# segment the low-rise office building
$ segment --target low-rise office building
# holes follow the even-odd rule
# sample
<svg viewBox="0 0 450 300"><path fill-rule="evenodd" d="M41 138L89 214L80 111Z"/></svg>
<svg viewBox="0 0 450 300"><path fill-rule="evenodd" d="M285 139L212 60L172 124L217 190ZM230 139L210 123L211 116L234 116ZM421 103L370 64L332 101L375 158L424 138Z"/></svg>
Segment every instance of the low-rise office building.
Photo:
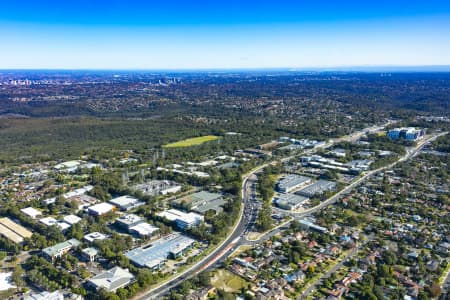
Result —
<svg viewBox="0 0 450 300"><path fill-rule="evenodd" d="M213 193L205 191L201 191L184 197L180 199L175 200L173 203L174 206L180 207L196 212L200 214L205 214L207 211L212 210L218 213L222 212L223 210L222 206L226 203L224 199L222 194L217 193Z"/></svg>
<svg viewBox="0 0 450 300"><path fill-rule="evenodd" d="M73 225L81 221L82 219L79 217L75 215L68 215L63 217L63 221L67 223L68 224Z"/></svg>
<svg viewBox="0 0 450 300"><path fill-rule="evenodd" d="M192 212L188 213L175 209L170 209L163 212L156 214L160 217L176 223L177 227L181 229L181 230L185 230L194 227L198 225L202 222L204 218L200 215Z"/></svg>
<svg viewBox="0 0 450 300"><path fill-rule="evenodd" d="M402 138L408 141L415 141L421 139L425 135L425 131L420 129L417 129L413 127L405 127L401 128L398 128L392 129L387 132L387 136L392 139L396 140Z"/></svg>
<svg viewBox="0 0 450 300"><path fill-rule="evenodd" d="M91 278L87 283L88 286L93 288L96 290L104 289L109 292L114 292L118 289L126 286L131 283L134 279L134 275L130 273L127 269L123 269L119 267L115 267L111 269L106 271L105 271L98 275Z"/></svg>
<svg viewBox="0 0 450 300"><path fill-rule="evenodd" d="M127 211L135 208L145 204L144 202L140 201L136 198L131 196L125 195L113 199L109 201L112 204L116 207L123 211Z"/></svg>
<svg viewBox="0 0 450 300"><path fill-rule="evenodd" d="M289 174L280 179L277 183L277 190L280 192L284 193L288 193L292 191L308 184L312 181L312 179L308 177L294 174Z"/></svg>
<svg viewBox="0 0 450 300"><path fill-rule="evenodd" d="M182 187L181 185L173 181L165 180L154 180L141 184L139 184L133 187L133 190L137 191L141 191L144 195L148 195L152 196L159 195L165 195L173 193L176 193L181 191Z"/></svg>
<svg viewBox="0 0 450 300"><path fill-rule="evenodd" d="M89 247L90 248L86 248L81 251L81 255L84 260L88 262L93 262L97 259L99 251L97 249Z"/></svg>
<svg viewBox="0 0 450 300"><path fill-rule="evenodd" d="M105 202L104 202L102 203L101 203L88 207L88 213L95 216L100 216L106 214L115 210L116 208L115 206Z"/></svg>
<svg viewBox="0 0 450 300"><path fill-rule="evenodd" d="M67 253L71 250L79 246L81 242L76 239L70 239L70 240L57 244L53 246L49 247L43 249L42 252L44 256L45 257L51 261L62 256Z"/></svg>
<svg viewBox="0 0 450 300"><path fill-rule="evenodd" d="M42 215L42 213L38 210L37 210L32 207L28 207L20 210L22 213L28 216L33 219L36 219L37 217Z"/></svg>
<svg viewBox="0 0 450 300"><path fill-rule="evenodd" d="M276 206L282 209L289 210L295 210L299 208L306 202L310 199L309 198L302 196L294 194L286 193L282 194L278 194L274 199L274 202Z"/></svg>
<svg viewBox="0 0 450 300"><path fill-rule="evenodd" d="M90 243L93 243L95 241L100 240L98 241L104 240L108 237L107 235L97 232L93 232L84 236L83 239L84 240Z"/></svg>
<svg viewBox="0 0 450 300"><path fill-rule="evenodd" d="M327 191L331 191L335 189L336 187L336 183L331 181L325 180L318 180L318 181L296 192L296 194L306 197L310 198L316 195L318 195L322 194Z"/></svg>
<svg viewBox="0 0 450 300"><path fill-rule="evenodd" d="M157 232L159 231L159 228L155 226L149 224L145 222L143 222L129 228L129 233L136 235L142 238L144 238L152 236Z"/></svg>
<svg viewBox="0 0 450 300"><path fill-rule="evenodd" d="M190 249L191 249L196 240L178 233L175 233L159 239L146 246L137 248L125 253L125 256L129 258L131 262L139 267L146 267L155 270L159 270L164 266L167 259L175 259L182 256Z"/></svg>
<svg viewBox="0 0 450 300"><path fill-rule="evenodd" d="M133 214L125 214L117 218L115 222L117 226L128 231L129 231L130 228L143 222L144 222L144 219L141 217L137 215Z"/></svg>

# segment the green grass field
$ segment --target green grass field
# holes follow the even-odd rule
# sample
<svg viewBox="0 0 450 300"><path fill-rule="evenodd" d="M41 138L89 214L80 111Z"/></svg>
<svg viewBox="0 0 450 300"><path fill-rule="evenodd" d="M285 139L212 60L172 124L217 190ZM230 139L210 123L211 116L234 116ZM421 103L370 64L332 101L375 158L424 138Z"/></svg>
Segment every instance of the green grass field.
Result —
<svg viewBox="0 0 450 300"><path fill-rule="evenodd" d="M248 286L248 282L242 278L228 271L223 269L219 269L212 279L211 281L213 286L217 288L222 289L228 292L236 292L240 290L241 288L246 287Z"/></svg>
<svg viewBox="0 0 450 300"><path fill-rule="evenodd" d="M203 136L192 138L187 139L172 143L168 144L163 147L167 148L171 148L188 147L202 144L203 143L216 140L220 138L218 136L210 135L206 135L208 136Z"/></svg>

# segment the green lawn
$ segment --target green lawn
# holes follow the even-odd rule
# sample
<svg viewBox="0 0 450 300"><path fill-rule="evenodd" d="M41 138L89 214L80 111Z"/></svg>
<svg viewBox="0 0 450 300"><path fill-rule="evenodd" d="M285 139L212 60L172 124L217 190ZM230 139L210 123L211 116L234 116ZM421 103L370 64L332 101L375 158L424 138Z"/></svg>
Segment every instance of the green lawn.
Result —
<svg viewBox="0 0 450 300"><path fill-rule="evenodd" d="M183 140L173 143L168 144L163 147L168 148L188 147L198 145L199 145L206 142L213 141L219 139L219 137L217 136L212 135L208 135L206 136L196 137Z"/></svg>
<svg viewBox="0 0 450 300"><path fill-rule="evenodd" d="M248 286L248 282L242 278L228 271L223 269L219 269L213 277L211 281L213 286L217 287L215 288L223 289L228 292L236 292L240 290L241 288L246 287Z"/></svg>

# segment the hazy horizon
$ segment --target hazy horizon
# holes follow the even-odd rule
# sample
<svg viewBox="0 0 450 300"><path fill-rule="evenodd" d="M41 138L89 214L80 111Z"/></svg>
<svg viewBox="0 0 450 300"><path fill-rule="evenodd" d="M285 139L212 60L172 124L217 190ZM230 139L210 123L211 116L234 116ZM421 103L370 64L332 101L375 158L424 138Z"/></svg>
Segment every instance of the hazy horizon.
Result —
<svg viewBox="0 0 450 300"><path fill-rule="evenodd" d="M174 0L169 2L153 1L67 1L63 2L45 0L37 2L26 0L19 3L10 1L4 4L0 14L0 69L124 69L131 70L277 69L293 68L297 69L332 68L450 66L450 4L446 1L379 1L370 4L352 0L337 3L333 1L247 1L243 2L234 0L223 2Z"/></svg>

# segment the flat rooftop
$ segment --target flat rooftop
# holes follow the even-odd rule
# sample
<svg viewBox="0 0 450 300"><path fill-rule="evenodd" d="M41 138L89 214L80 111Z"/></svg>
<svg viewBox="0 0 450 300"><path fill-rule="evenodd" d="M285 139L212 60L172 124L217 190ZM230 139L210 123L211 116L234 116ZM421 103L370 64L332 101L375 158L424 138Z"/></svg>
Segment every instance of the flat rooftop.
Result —
<svg viewBox="0 0 450 300"><path fill-rule="evenodd" d="M38 216L43 214L38 210L32 207L28 207L20 210L23 213L34 219Z"/></svg>
<svg viewBox="0 0 450 300"><path fill-rule="evenodd" d="M48 247L42 250L45 253L49 256L52 257L60 254L60 253L63 249L70 248L78 247L80 244L80 242L78 240L74 239L70 239L70 240L60 243L50 247Z"/></svg>
<svg viewBox="0 0 450 300"><path fill-rule="evenodd" d="M299 205L308 200L309 200L309 198L302 196L294 194L287 193L285 194L280 194L276 197L275 202L277 205L284 206L290 206L295 207Z"/></svg>
<svg viewBox="0 0 450 300"><path fill-rule="evenodd" d="M155 232L159 230L159 228L144 222L143 222L129 228L129 230L136 233L141 236L149 236L153 234Z"/></svg>
<svg viewBox="0 0 450 300"><path fill-rule="evenodd" d="M324 180L318 180L318 181L304 188L297 192L297 194L309 197L314 195L323 193L323 192L332 190L336 187L336 183L332 181Z"/></svg>
<svg viewBox="0 0 450 300"><path fill-rule="evenodd" d="M117 222L126 226L135 225L140 222L143 222L144 219L141 217L137 215L133 214L125 214L116 219L116 223Z"/></svg>
<svg viewBox="0 0 450 300"><path fill-rule="evenodd" d="M152 268L156 262L161 262L166 260L171 252L183 249L193 244L195 240L191 238L184 235L177 233L175 233L168 236L159 239L147 246L134 249L124 254L129 258L132 262L139 266Z"/></svg>
<svg viewBox="0 0 450 300"><path fill-rule="evenodd" d="M170 221L174 221L179 220L188 223L194 223L198 221L198 220L202 220L204 218L200 215L195 213L189 212L191 213L186 213L182 211L174 209L171 209L164 211L157 214L158 216L163 217L169 220Z"/></svg>
<svg viewBox="0 0 450 300"><path fill-rule="evenodd" d="M140 201L136 198L128 195L124 195L110 200L109 202L114 205L121 208L125 208L133 206L139 203Z"/></svg>
<svg viewBox="0 0 450 300"><path fill-rule="evenodd" d="M278 181L277 186L280 189L284 190L288 190L307 183L311 182L311 178L294 174L289 174L283 178Z"/></svg>

